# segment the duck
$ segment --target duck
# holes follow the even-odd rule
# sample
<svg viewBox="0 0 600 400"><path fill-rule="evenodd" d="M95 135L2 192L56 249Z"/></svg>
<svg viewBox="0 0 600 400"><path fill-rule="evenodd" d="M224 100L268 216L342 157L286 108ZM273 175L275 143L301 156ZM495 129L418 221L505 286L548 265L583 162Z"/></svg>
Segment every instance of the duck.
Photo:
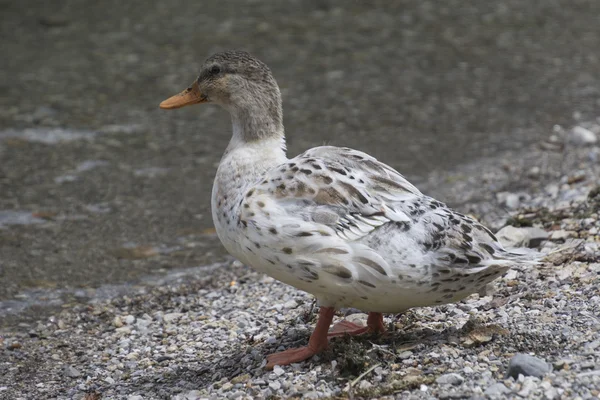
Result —
<svg viewBox="0 0 600 400"><path fill-rule="evenodd" d="M318 320L306 346L277 352L266 357L266 368L302 362L325 350L330 338L343 335L379 334L385 332L383 313L397 314L416 307L430 307L459 301L476 292L511 268L537 263L534 255L506 250L489 229L474 219L450 208L442 202L423 194L396 170L366 153L346 147L323 146L312 148L292 158L287 157L281 94L275 78L267 65L247 52L232 50L214 54L203 62L197 79L186 89L160 103L160 109L175 109L196 104L216 104L230 113L232 125L231 138L216 171L211 198L212 216L217 235L227 251L241 262L286 284L314 295L319 304ZM342 308L354 308L368 313L366 327L344 320L331 327L335 312Z"/></svg>

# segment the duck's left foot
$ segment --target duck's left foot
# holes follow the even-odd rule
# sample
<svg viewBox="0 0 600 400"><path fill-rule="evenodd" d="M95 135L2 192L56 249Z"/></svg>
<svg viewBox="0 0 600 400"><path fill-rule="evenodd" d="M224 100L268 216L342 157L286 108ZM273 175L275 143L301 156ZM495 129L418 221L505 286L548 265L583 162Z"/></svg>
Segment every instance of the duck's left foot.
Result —
<svg viewBox="0 0 600 400"><path fill-rule="evenodd" d="M321 307L317 324L309 340L308 346L294 349L290 349L267 356L267 363L265 367L267 369L272 369L277 365L286 365L306 360L314 355L323 351L327 348L328 344L327 332L333 318L335 311L334 307Z"/></svg>
<svg viewBox="0 0 600 400"><path fill-rule="evenodd" d="M354 323L344 320L334 325L332 329L328 333L328 337L332 337L348 335L353 336L369 333L382 333L386 331L383 321L383 314L372 312L368 314L367 326L358 325Z"/></svg>
<svg viewBox="0 0 600 400"><path fill-rule="evenodd" d="M290 349L280 352L271 354L267 356L267 363L265 367L267 369L273 369L277 365L288 365L292 363L300 362L308 359L317 353L316 351L312 349L308 346L298 348Z"/></svg>

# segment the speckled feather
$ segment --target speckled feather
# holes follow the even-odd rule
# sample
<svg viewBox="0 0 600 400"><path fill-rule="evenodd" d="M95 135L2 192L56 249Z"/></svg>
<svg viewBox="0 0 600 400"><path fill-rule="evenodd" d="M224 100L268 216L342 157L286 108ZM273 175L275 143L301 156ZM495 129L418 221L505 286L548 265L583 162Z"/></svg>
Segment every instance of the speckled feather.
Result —
<svg viewBox="0 0 600 400"><path fill-rule="evenodd" d="M275 80L266 66L246 53L225 51L206 60L198 81L199 89L207 99L224 107L232 116L233 136L217 170L212 197L212 211L217 234L228 251L242 262L279 280L315 295L323 306L340 307L349 306L372 312L400 312L412 307L435 305L457 301L477 291L511 267L535 263L535 256L516 254L505 250L489 230L474 220L450 209L442 203L423 194L394 169L359 151L329 146L313 148L292 159L286 157L280 93Z"/></svg>
<svg viewBox="0 0 600 400"><path fill-rule="evenodd" d="M326 146L312 149L265 172L259 182L246 188L237 205L233 205L236 236L233 253L244 262L284 282L314 294L323 304L338 307L349 306L376 312L399 312L411 307L433 305L456 301L478 290L516 263L523 261L523 257L504 250L490 231L474 220L450 209L442 203L422 194L399 173L369 155L352 149Z"/></svg>

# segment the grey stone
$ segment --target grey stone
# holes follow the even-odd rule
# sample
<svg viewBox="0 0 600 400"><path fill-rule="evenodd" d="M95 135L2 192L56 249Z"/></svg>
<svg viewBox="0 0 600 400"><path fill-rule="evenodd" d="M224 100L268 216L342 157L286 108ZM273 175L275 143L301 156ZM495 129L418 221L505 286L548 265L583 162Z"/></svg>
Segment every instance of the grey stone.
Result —
<svg viewBox="0 0 600 400"><path fill-rule="evenodd" d="M81 374L78 369L70 365L69 365L64 368L63 372L65 376L73 378L76 378L81 376Z"/></svg>
<svg viewBox="0 0 600 400"><path fill-rule="evenodd" d="M485 390L484 394L490 397L505 397L506 394L511 393L511 390L501 383L497 383L492 385Z"/></svg>
<svg viewBox="0 0 600 400"><path fill-rule="evenodd" d="M183 313L174 312L172 313L168 313L163 316L163 319L165 323L170 323L175 321L179 319L183 316Z"/></svg>
<svg viewBox="0 0 600 400"><path fill-rule="evenodd" d="M518 247L536 247L540 245L541 241L546 240L549 235L545 230L535 227L520 227L506 226L497 232L496 236L501 243L507 248Z"/></svg>
<svg viewBox="0 0 600 400"><path fill-rule="evenodd" d="M595 133L590 130L580 126L575 126L571 131L570 139L573 143L581 145L586 145L595 144L597 141L597 137Z"/></svg>
<svg viewBox="0 0 600 400"><path fill-rule="evenodd" d="M448 392L443 392L439 394L439 399L462 399L473 398L471 394L472 393L462 392L450 391Z"/></svg>
<svg viewBox="0 0 600 400"><path fill-rule="evenodd" d="M512 377L516 380L519 375L541 377L551 371L552 367L542 359L525 354L516 354L510 361L507 372L507 377Z"/></svg>
<svg viewBox="0 0 600 400"><path fill-rule="evenodd" d="M512 209L516 209L518 208L520 204L520 200L518 195L511 193L512 194L508 194L505 200L505 203L508 208Z"/></svg>
<svg viewBox="0 0 600 400"><path fill-rule="evenodd" d="M459 385L463 383L464 382L464 378L460 375L455 373L450 373L439 376L436 380L436 383L441 384Z"/></svg>

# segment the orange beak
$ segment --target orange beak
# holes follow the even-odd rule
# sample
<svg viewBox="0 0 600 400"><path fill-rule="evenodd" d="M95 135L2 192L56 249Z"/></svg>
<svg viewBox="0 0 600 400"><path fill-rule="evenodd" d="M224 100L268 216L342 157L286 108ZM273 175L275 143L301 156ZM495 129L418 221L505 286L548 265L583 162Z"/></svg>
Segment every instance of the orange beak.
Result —
<svg viewBox="0 0 600 400"><path fill-rule="evenodd" d="M183 107L188 105L202 103L208 101L206 97L201 93L199 89L198 83L196 80L191 86L180 93L169 98L160 103L159 107L163 109L174 109Z"/></svg>

